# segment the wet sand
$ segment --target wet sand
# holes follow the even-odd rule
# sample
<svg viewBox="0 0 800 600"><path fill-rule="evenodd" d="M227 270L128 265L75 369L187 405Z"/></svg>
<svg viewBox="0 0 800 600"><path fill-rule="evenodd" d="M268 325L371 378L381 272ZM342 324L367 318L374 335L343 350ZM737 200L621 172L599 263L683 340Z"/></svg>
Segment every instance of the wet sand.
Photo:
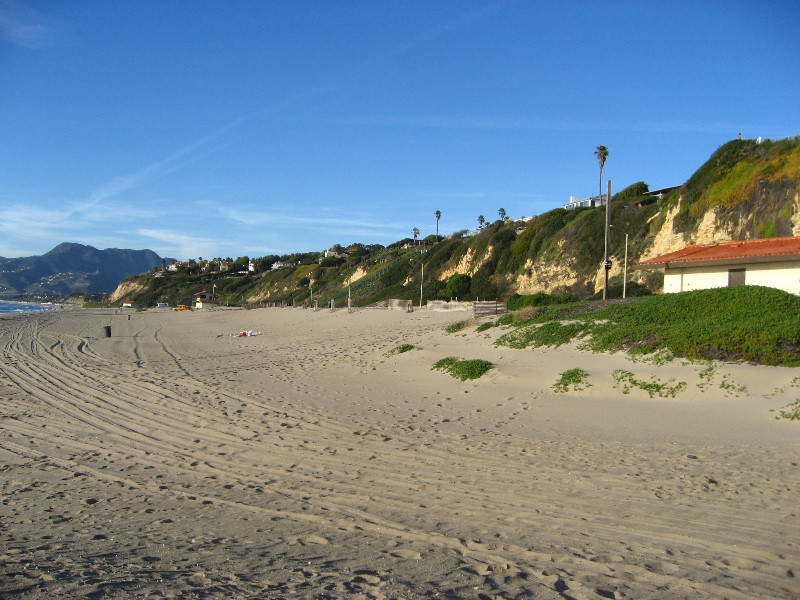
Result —
<svg viewBox="0 0 800 600"><path fill-rule="evenodd" d="M792 369L714 363L714 367L677 360L661 366L632 361L621 354L594 355L569 347L518 351L492 345L502 328L446 334L445 325L467 317L466 313L363 311L354 313L277 309L123 313L79 309L0 318L0 498L0 598L543 598L795 598L800 592L800 423L776 419L774 411L800 398L800 371ZM496 367L478 380L462 382L430 367L446 356L489 359ZM611 374L628 370L636 380L686 385L675 397L652 397L636 385L627 391ZM588 371L590 387L558 394L552 389L560 374L575 366ZM416 349L387 357L388 351L406 342ZM242 330L260 331L257 337L230 337Z"/></svg>

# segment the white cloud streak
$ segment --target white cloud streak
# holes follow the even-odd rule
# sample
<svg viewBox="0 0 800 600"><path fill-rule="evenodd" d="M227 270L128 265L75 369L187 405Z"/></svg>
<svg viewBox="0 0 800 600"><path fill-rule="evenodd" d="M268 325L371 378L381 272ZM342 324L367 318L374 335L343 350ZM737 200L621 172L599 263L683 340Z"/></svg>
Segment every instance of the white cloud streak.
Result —
<svg viewBox="0 0 800 600"><path fill-rule="evenodd" d="M232 209L220 206L216 209L220 215L237 223L259 227L282 228L295 227L299 225L318 228L357 227L364 231L387 230L396 229L397 225L371 221L358 217L349 218L339 217L314 216L256 212L245 210Z"/></svg>
<svg viewBox="0 0 800 600"><path fill-rule="evenodd" d="M92 192L86 200L75 204L70 211L65 214L65 218L70 218L78 213L87 211L100 203L113 198L143 183L156 180L166 175L198 160L216 151L226 144L218 141L221 137L251 117L248 115L237 119L219 128L213 132L181 148L166 158L147 165L135 173L123 175L117 177Z"/></svg>
<svg viewBox="0 0 800 600"><path fill-rule="evenodd" d="M47 35L48 28L40 15L32 9L17 2L5 1L0 3L0 37L12 44L21 47L31 49L45 48L50 45Z"/></svg>
<svg viewBox="0 0 800 600"><path fill-rule="evenodd" d="M239 239L230 241L213 238L194 236L166 229L137 229L135 233L144 237L157 241L159 249L158 253L162 256L169 256L177 258L192 258L202 256L210 257L231 252L235 253L242 243Z"/></svg>

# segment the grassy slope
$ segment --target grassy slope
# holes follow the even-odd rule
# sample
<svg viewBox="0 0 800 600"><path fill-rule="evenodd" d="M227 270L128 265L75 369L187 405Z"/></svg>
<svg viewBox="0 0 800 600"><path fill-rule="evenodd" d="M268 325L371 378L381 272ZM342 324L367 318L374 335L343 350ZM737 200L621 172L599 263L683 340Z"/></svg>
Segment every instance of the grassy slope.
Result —
<svg viewBox="0 0 800 600"><path fill-rule="evenodd" d="M760 144L752 140L735 140L722 145L701 168L697 170L681 189L673 193L668 201L672 203L681 202L681 209L675 225L681 231L687 231L696 225L708 210L718 209L724 217L735 218L739 216L737 209L743 207L746 212L752 212L755 204L769 199L769 194L758 193L772 186L797 191L800 186L800 138L791 138L775 142L767 140ZM788 221L791 215L784 205L792 199L790 193L775 199L776 205L766 214L762 216L753 233L764 236L774 235L776 225L775 221Z"/></svg>
<svg viewBox="0 0 800 600"><path fill-rule="evenodd" d="M636 354L650 354L661 351L688 358L744 361L769 365L800 366L800 298L777 289L755 286L740 286L646 297L632 303L618 304L598 304L595 311L590 305L575 304L547 307L536 317L498 339L498 344L518 348L533 346L556 346L576 338L583 338L583 347L596 351L624 350Z"/></svg>

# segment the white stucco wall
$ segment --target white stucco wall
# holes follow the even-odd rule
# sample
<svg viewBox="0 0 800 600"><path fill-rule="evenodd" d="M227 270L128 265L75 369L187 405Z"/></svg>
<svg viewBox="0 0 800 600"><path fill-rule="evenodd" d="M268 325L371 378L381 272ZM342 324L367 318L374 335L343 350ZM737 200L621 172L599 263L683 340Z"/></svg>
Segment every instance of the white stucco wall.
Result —
<svg viewBox="0 0 800 600"><path fill-rule="evenodd" d="M758 285L777 288L792 293L800 295L800 260L789 262L717 266L673 268L665 270L664 287L665 293L724 287L728 285L728 270L745 268L745 285Z"/></svg>

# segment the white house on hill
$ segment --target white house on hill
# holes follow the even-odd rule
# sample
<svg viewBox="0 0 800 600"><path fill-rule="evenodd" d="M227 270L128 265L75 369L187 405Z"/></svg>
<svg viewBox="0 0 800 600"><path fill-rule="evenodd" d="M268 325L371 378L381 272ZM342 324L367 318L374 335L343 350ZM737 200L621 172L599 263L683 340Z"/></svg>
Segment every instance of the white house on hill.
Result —
<svg viewBox="0 0 800 600"><path fill-rule="evenodd" d="M726 242L686 247L681 250L640 262L632 269L664 269L664 292L667 293L741 285L758 285L776 288L795 294L800 294L800 237L783 237Z"/></svg>

